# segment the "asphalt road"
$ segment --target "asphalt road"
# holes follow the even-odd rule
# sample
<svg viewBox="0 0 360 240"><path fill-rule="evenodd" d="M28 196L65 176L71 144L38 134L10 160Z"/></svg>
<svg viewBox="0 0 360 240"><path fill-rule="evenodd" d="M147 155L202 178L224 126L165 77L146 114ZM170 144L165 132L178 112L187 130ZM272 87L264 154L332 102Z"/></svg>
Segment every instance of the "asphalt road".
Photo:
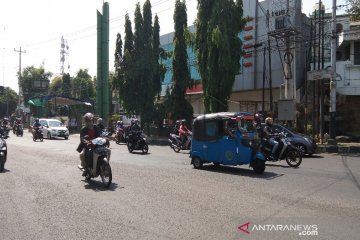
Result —
<svg viewBox="0 0 360 240"><path fill-rule="evenodd" d="M186 153L175 153L167 146L151 146L147 155L128 153L125 145L117 145L111 141L113 182L109 190L102 188L99 179L92 180L90 184L86 183L77 167L79 160L77 151L78 136L71 136L69 140L44 140L44 142L34 142L27 131L23 138L12 135L7 141L9 150L5 173L0 173L0 239L144 239L333 239L359 239L360 219L360 157L323 154L310 158L304 158L301 166L297 169L288 168L285 161L268 165L263 175L256 175L248 166L234 167L216 167L211 165L205 166L203 170L194 170Z"/></svg>

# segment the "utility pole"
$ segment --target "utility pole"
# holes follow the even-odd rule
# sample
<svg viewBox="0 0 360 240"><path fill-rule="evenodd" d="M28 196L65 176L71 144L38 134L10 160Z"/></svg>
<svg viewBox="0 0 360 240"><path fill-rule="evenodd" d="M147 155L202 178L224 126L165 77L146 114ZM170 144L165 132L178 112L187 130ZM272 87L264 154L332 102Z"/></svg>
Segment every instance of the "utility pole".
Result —
<svg viewBox="0 0 360 240"><path fill-rule="evenodd" d="M331 139L335 139L336 135L336 53L337 43L336 22L336 0L333 0L332 15L332 24L331 55L331 63L333 74L332 73L332 78L330 82L330 106L329 110L330 116L330 137Z"/></svg>
<svg viewBox="0 0 360 240"><path fill-rule="evenodd" d="M270 99L270 113L273 118L273 103L272 86L272 73L271 68L272 70L271 61L271 56L270 39L268 35L268 58L269 64L268 62L269 68L269 83Z"/></svg>
<svg viewBox="0 0 360 240"><path fill-rule="evenodd" d="M21 49L21 46L17 51L14 47L14 51L19 53L19 74L18 78L19 92L18 105L18 109L20 109L21 105L23 102L23 93L21 85L21 55L22 53L26 53L26 51Z"/></svg>

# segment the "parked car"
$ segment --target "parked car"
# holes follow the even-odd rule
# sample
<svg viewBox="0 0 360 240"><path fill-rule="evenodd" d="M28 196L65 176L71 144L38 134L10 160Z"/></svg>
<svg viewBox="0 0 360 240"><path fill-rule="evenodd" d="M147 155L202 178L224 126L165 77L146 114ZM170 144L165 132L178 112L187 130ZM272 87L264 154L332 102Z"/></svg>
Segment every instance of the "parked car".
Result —
<svg viewBox="0 0 360 240"><path fill-rule="evenodd" d="M311 156L312 154L316 153L317 146L316 143L315 139L312 138L308 136L295 132L284 126L279 124L273 124L274 131L279 132L284 132L290 140L291 143L302 152L303 155L306 154Z"/></svg>
<svg viewBox="0 0 360 240"><path fill-rule="evenodd" d="M49 139L51 139L55 137L63 137L64 139L68 139L69 137L69 131L67 127L60 121L56 119L39 119L40 124L43 126L43 136Z"/></svg>

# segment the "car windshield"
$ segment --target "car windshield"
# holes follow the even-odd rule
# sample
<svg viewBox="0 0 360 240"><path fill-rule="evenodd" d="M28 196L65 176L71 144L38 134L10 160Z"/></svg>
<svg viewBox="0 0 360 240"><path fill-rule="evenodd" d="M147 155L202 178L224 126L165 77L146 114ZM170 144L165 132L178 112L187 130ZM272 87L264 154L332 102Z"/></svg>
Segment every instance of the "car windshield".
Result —
<svg viewBox="0 0 360 240"><path fill-rule="evenodd" d="M48 122L50 127L61 127L65 125L59 121L50 121Z"/></svg>

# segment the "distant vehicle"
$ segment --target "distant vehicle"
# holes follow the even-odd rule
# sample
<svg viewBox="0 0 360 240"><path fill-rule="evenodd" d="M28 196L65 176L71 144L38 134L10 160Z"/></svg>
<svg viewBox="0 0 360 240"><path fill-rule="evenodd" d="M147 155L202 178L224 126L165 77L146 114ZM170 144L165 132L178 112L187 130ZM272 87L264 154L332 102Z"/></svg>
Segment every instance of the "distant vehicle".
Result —
<svg viewBox="0 0 360 240"><path fill-rule="evenodd" d="M56 137L63 137L64 139L68 139L69 137L69 131L68 129L63 123L56 119L39 119L40 124L43 126L42 132L43 132L44 137L49 138L47 139L52 139Z"/></svg>
<svg viewBox="0 0 360 240"><path fill-rule="evenodd" d="M273 128L275 132L282 132L286 133L288 138L289 138L291 143L304 155L306 154L310 156L316 152L317 147L315 139L312 138L308 136L295 132L284 126L279 124L273 124ZM265 125L264 123L263 126Z"/></svg>

